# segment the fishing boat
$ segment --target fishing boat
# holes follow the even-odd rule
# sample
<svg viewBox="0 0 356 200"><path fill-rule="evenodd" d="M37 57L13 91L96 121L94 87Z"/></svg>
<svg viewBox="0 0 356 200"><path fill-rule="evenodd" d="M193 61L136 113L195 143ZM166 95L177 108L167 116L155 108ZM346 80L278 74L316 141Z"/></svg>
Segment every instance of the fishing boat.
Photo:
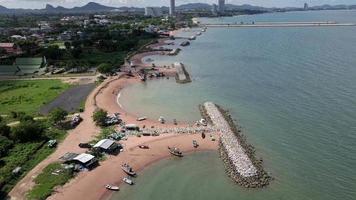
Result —
<svg viewBox="0 0 356 200"><path fill-rule="evenodd" d="M146 81L146 75L144 74L140 74L138 75L141 81Z"/></svg>
<svg viewBox="0 0 356 200"><path fill-rule="evenodd" d="M182 46L186 46L190 45L190 42L189 41L185 41L180 44Z"/></svg>
<svg viewBox="0 0 356 200"><path fill-rule="evenodd" d="M165 122L165 120L161 115L158 120L160 123L164 124Z"/></svg>
<svg viewBox="0 0 356 200"><path fill-rule="evenodd" d="M169 151L172 155L180 157L184 157L183 156L182 152L178 149L180 148L173 147L170 147L168 146Z"/></svg>
<svg viewBox="0 0 356 200"><path fill-rule="evenodd" d="M137 121L143 121L147 119L147 117L143 116L145 117L141 117L137 118Z"/></svg>
<svg viewBox="0 0 356 200"><path fill-rule="evenodd" d="M123 181L128 184L131 185L135 184L134 183L133 180L128 177L124 177L126 178L123 178Z"/></svg>
<svg viewBox="0 0 356 200"><path fill-rule="evenodd" d="M118 191L119 189L119 187L114 185L107 184L105 187L106 189L114 191Z"/></svg>
<svg viewBox="0 0 356 200"><path fill-rule="evenodd" d="M138 147L142 149L149 149L149 146L145 145L139 145Z"/></svg>
<svg viewBox="0 0 356 200"><path fill-rule="evenodd" d="M125 173L131 176L136 176L136 172L131 168L133 167L131 167L127 164L126 163L122 165L121 168Z"/></svg>
<svg viewBox="0 0 356 200"><path fill-rule="evenodd" d="M200 119L199 122L200 125L207 126L207 123L205 119Z"/></svg>
<svg viewBox="0 0 356 200"><path fill-rule="evenodd" d="M192 36L187 39L191 40L195 40L196 38L196 36Z"/></svg>
<svg viewBox="0 0 356 200"><path fill-rule="evenodd" d="M199 146L196 140L193 140L193 147L196 148Z"/></svg>

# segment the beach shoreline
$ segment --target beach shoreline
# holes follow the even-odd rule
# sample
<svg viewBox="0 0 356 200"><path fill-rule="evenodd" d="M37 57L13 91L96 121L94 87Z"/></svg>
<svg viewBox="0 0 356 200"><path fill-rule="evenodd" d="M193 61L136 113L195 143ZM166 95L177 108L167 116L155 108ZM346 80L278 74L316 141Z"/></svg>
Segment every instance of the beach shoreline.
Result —
<svg viewBox="0 0 356 200"><path fill-rule="evenodd" d="M137 171L141 171L152 163L157 162L170 156L167 146L174 146L180 148L184 154L200 151L218 150L218 142L207 139L202 139L200 134L186 134L168 133L157 136L141 137L129 136L127 141L120 142L124 147L124 151L117 156L108 156L106 160L101 162L99 166L91 171L79 173L76 177L63 186L55 188L55 192L47 199L79 199L84 196L88 199L107 199L111 197L112 192L105 189L105 184L120 184L125 175L120 168L121 164L128 163ZM118 102L118 95L122 89L132 84L136 84L140 82L139 76L129 76L121 72L118 76L108 78L91 92L86 101L85 106L85 110L81 115L84 121L78 126L69 132L67 137L58 146L56 151L31 170L12 190L9 194L12 199L25 199L27 192L31 190L35 184L34 179L48 164L59 161L59 157L68 152L84 153L85 149L78 148L79 143L92 141L91 140L100 133L100 128L96 126L92 119L92 115L95 110L99 108L106 110L111 114L116 113L120 113L120 118L128 124L131 123L137 124L140 128L145 127L168 129L177 128L184 128L191 125L184 123L180 123L176 125L169 123L161 124L158 120L148 119L144 121L137 121L137 116L126 111ZM137 61L137 68L141 69L149 67L142 62L143 58L149 55L155 55L161 51L153 51L151 52L138 53L131 57ZM167 76L174 77L176 73L175 69L157 66L156 70L163 73ZM142 144L149 145L150 150L142 150L137 147ZM193 139L199 142L199 148L194 148L192 144ZM162 44L162 41L158 43Z"/></svg>

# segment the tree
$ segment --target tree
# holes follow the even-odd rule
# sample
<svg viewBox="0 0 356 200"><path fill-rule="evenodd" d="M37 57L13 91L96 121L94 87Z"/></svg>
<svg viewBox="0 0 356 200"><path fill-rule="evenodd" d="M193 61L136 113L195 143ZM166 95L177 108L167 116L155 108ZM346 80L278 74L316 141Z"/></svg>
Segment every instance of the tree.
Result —
<svg viewBox="0 0 356 200"><path fill-rule="evenodd" d="M97 69L100 73L104 74L108 74L112 72L113 70L113 66L111 64L107 63L103 63L99 65Z"/></svg>
<svg viewBox="0 0 356 200"><path fill-rule="evenodd" d="M66 41L64 44L65 47L68 51L71 47L71 43Z"/></svg>
<svg viewBox="0 0 356 200"><path fill-rule="evenodd" d="M57 108L53 110L52 110L50 114L49 115L49 120L54 124L58 124L64 120L68 114L69 113L61 108Z"/></svg>
<svg viewBox="0 0 356 200"><path fill-rule="evenodd" d="M62 57L62 53L58 46L59 45L52 45L54 46L50 46L46 49L44 49L43 54L45 56L50 59L55 60L57 60L61 58Z"/></svg>
<svg viewBox="0 0 356 200"><path fill-rule="evenodd" d="M10 138L16 141L23 142L27 142L37 140L43 137L44 128L40 123L33 121L23 121L25 122L21 122L18 126L13 127L11 132L10 134Z"/></svg>
<svg viewBox="0 0 356 200"><path fill-rule="evenodd" d="M7 53L7 51L5 49L1 48L0 49L0 56L6 55Z"/></svg>
<svg viewBox="0 0 356 200"><path fill-rule="evenodd" d="M10 133L10 127L5 124L7 123L3 122L0 122L0 136L2 136L9 137Z"/></svg>
<svg viewBox="0 0 356 200"><path fill-rule="evenodd" d="M2 157L6 155L8 151L8 150L13 144L13 142L6 137L2 136L0 136L0 157Z"/></svg>
<svg viewBox="0 0 356 200"><path fill-rule="evenodd" d="M26 122L26 121L30 122L34 122L33 116L28 115L24 113L18 113L18 117L20 122Z"/></svg>
<svg viewBox="0 0 356 200"><path fill-rule="evenodd" d="M82 52L82 48L79 46L77 47L75 47L71 52L72 56L77 59L79 58Z"/></svg>
<svg viewBox="0 0 356 200"><path fill-rule="evenodd" d="M104 109L100 109L96 111L95 111L93 115L93 120L95 121L96 125L101 126L105 126L106 124L107 115L107 111L102 110Z"/></svg>

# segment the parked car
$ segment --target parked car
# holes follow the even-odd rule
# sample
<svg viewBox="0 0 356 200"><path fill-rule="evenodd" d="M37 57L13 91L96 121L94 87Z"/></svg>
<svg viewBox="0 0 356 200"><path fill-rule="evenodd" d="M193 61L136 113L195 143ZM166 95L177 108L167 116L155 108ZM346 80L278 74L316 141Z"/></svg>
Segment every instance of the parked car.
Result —
<svg viewBox="0 0 356 200"><path fill-rule="evenodd" d="M87 143L80 143L78 146L81 148L90 148L93 146L91 144Z"/></svg>

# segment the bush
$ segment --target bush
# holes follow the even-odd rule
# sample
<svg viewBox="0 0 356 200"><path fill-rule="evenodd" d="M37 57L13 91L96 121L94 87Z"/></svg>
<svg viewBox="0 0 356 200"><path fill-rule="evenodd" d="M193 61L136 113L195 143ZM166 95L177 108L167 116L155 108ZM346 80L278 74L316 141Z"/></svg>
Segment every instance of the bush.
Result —
<svg viewBox="0 0 356 200"><path fill-rule="evenodd" d="M0 136L0 157L2 157L6 155L7 155L8 152L11 147L12 147L13 143L13 142L6 137L2 136Z"/></svg>
<svg viewBox="0 0 356 200"><path fill-rule="evenodd" d="M9 137L10 133L10 127L5 124L7 123L3 122L0 122L0 136Z"/></svg>
<svg viewBox="0 0 356 200"><path fill-rule="evenodd" d="M103 63L99 65L97 69L100 73L105 74L109 74L113 72L114 68L114 66L112 64L108 63Z"/></svg>
<svg viewBox="0 0 356 200"><path fill-rule="evenodd" d="M17 126L13 127L11 132L10 134L10 138L16 141L22 142L26 142L33 141L43 138L43 134L44 128L39 122L31 121L23 121Z"/></svg>
<svg viewBox="0 0 356 200"><path fill-rule="evenodd" d="M58 124L64 120L68 114L69 113L61 108L57 108L53 110L52 110L49 115L49 120L54 124Z"/></svg>
<svg viewBox="0 0 356 200"><path fill-rule="evenodd" d="M93 117L94 122L95 120L96 125L100 126L104 126L106 125L107 113L107 112L101 109L100 109L96 111L95 110Z"/></svg>

